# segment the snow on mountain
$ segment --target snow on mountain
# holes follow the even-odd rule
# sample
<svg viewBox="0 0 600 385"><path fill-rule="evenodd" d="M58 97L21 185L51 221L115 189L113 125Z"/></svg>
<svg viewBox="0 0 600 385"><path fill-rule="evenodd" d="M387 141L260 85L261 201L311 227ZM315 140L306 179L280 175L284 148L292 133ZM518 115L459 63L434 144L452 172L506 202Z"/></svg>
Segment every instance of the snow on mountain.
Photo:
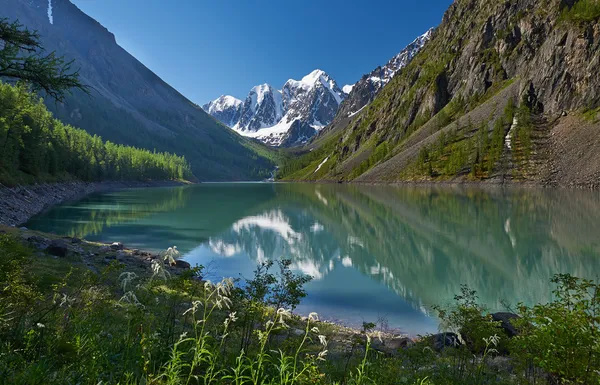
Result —
<svg viewBox="0 0 600 385"><path fill-rule="evenodd" d="M342 91L347 95L350 94L350 93L354 87L354 83L353 85L345 85L342 87Z"/></svg>
<svg viewBox="0 0 600 385"><path fill-rule="evenodd" d="M289 146L305 143L319 130L331 122L346 95L338 86L334 79L325 72L317 69L299 80L290 79L284 85L281 90L277 90L268 84L259 85L252 88L244 102L233 102L233 97L222 97L203 106L204 110L242 135L255 138L269 145L276 146L284 145Z"/></svg>
<svg viewBox="0 0 600 385"><path fill-rule="evenodd" d="M370 73L363 76L356 84L349 86L344 86L344 91L348 91L346 100L339 112L345 117L349 117L353 116L366 105L370 103L381 90L394 76L399 71L407 65L412 59L431 38L434 28L432 28L417 38L383 66L378 67Z"/></svg>
<svg viewBox="0 0 600 385"><path fill-rule="evenodd" d="M243 102L235 97L228 95L223 95L217 99L206 104L202 108L211 115L226 125L230 126L235 124L240 118Z"/></svg>
<svg viewBox="0 0 600 385"><path fill-rule="evenodd" d="M203 106L204 110L242 135L255 138L271 146L292 146L304 144L323 128L333 121L337 114L341 114L345 117L352 117L375 98L378 93L393 77L396 73L407 65L431 37L433 29L431 29L416 39L385 65L377 68L353 85L345 85L341 90L334 79L322 70L316 69L299 80L289 79L279 91L267 83L253 87L243 102L230 96L224 96Z"/></svg>

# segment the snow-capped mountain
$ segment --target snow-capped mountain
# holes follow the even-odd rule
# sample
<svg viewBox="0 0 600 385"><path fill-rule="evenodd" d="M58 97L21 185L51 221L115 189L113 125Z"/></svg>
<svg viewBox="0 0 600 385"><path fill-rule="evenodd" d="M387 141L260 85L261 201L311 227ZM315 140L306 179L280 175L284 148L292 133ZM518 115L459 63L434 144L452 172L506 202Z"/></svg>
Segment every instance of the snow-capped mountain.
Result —
<svg viewBox="0 0 600 385"><path fill-rule="evenodd" d="M351 117L372 101L379 92L393 77L397 72L406 66L430 38L434 29L430 29L411 43L385 65L377 68L353 85L345 85L341 90L335 81L325 72L318 69L298 80L289 79L279 91L268 84L254 86L243 102L231 96L223 96L203 106L204 110L242 135L255 138L269 145L289 147L305 143L324 127L333 121L336 116Z"/></svg>
<svg viewBox="0 0 600 385"><path fill-rule="evenodd" d="M226 125L230 127L234 125L240 120L243 103L241 100L229 95L223 95L217 99L206 104L201 108Z"/></svg>
<svg viewBox="0 0 600 385"><path fill-rule="evenodd" d="M363 76L356 84L344 86L344 90L348 95L339 113L339 116L348 117L356 113L372 101L385 85L393 78L396 73L407 65L412 59L431 38L434 28L432 28L417 38L386 64L375 69L370 73Z"/></svg>
<svg viewBox="0 0 600 385"><path fill-rule="evenodd" d="M232 97L224 96L203 106L204 110L242 135L256 138L272 146L289 146L301 144L307 141L322 128L331 122L346 95L338 86L334 79L325 72L317 69L304 77L299 81L291 79L286 82L280 91L267 84L253 87L243 103Z"/></svg>

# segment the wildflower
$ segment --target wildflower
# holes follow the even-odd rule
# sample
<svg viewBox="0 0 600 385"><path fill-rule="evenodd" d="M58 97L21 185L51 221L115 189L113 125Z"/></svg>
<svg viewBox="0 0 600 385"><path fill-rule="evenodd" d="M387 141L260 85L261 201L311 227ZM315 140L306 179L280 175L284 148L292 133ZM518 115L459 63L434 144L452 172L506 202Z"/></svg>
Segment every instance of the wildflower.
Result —
<svg viewBox="0 0 600 385"><path fill-rule="evenodd" d="M45 328L45 325L41 323L37 323L36 326L41 329Z"/></svg>
<svg viewBox="0 0 600 385"><path fill-rule="evenodd" d="M381 331L378 331L376 334L376 336L381 344L382 343L383 343L382 339L382 335Z"/></svg>
<svg viewBox="0 0 600 385"><path fill-rule="evenodd" d="M131 291L129 291L125 293L125 294L118 302L118 304L122 306L121 304L124 303L130 304L143 309L145 307L138 299L136 295Z"/></svg>
<svg viewBox="0 0 600 385"><path fill-rule="evenodd" d="M309 321L319 321L319 318L317 313L315 312L311 312L308 317Z"/></svg>
<svg viewBox="0 0 600 385"><path fill-rule="evenodd" d="M201 301L193 301L192 304L193 305L182 314L185 315L190 312L192 312L192 314L195 314L197 311L198 307L202 304Z"/></svg>
<svg viewBox="0 0 600 385"><path fill-rule="evenodd" d="M328 351L329 350L324 350L320 352L317 357L317 360L325 361L325 356L327 355Z"/></svg>
<svg viewBox="0 0 600 385"><path fill-rule="evenodd" d="M281 317L291 318L291 311L283 308L279 308L277 311L277 315Z"/></svg>
<svg viewBox="0 0 600 385"><path fill-rule="evenodd" d="M327 346L327 344L326 337L323 335L318 335L319 342L325 347Z"/></svg>
<svg viewBox="0 0 600 385"><path fill-rule="evenodd" d="M119 275L119 278L121 281L122 288L124 292L127 290L127 286L130 286L134 280L138 277L136 273L132 272L124 272Z"/></svg>
<svg viewBox="0 0 600 385"><path fill-rule="evenodd" d="M231 321L232 322L234 322L238 320L238 318L236 316L236 312L231 312L233 313L230 313L228 317Z"/></svg>
<svg viewBox="0 0 600 385"><path fill-rule="evenodd" d="M230 323L237 321L236 312L231 312L225 320L224 322L224 326L227 328L228 327Z"/></svg>
<svg viewBox="0 0 600 385"><path fill-rule="evenodd" d="M317 327L313 327L311 330L311 332L316 333L314 334L319 334L320 332L318 328Z"/></svg>
<svg viewBox="0 0 600 385"><path fill-rule="evenodd" d="M268 329L274 325L273 321L269 320L268 320L265 325L267 329Z"/></svg>

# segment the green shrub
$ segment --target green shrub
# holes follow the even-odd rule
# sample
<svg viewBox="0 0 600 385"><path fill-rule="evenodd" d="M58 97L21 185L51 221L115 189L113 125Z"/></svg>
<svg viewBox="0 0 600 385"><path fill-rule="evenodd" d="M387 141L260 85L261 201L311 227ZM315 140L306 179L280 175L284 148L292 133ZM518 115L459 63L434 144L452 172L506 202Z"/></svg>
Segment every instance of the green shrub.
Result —
<svg viewBox="0 0 600 385"><path fill-rule="evenodd" d="M600 321L600 285L589 280L581 279L564 274L554 275L552 282L557 286L554 292L555 299L549 303L530 307L520 304L519 310L521 317L517 324L521 332L511 343L515 358L523 368L533 365L540 368L546 373L550 374L558 383L573 384L596 384L600 382L600 341L599 337ZM535 377L530 379L535 381Z"/></svg>

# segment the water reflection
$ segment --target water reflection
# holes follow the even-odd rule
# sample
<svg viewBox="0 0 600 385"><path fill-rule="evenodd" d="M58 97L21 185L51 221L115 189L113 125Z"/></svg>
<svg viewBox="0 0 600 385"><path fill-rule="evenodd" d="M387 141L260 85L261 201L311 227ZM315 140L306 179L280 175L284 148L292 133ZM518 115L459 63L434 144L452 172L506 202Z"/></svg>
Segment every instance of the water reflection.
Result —
<svg viewBox="0 0 600 385"><path fill-rule="evenodd" d="M436 323L426 316L429 306L450 301L463 283L477 289L481 299L492 308L500 308L500 301L533 303L548 300L550 291L549 278L558 271L594 279L600 271L600 248L598 237L600 226L600 196L594 192L554 190L427 188L321 185L257 184L215 184L171 189L143 190L97 196L73 205L60 206L29 223L27 227L109 241L116 240L159 249L176 243L191 262L208 264L214 261L215 275L249 275L257 262L284 257L292 259L294 268L314 277L305 306L306 310L317 310L356 323L382 316L388 317L391 325L400 326L411 332L432 331Z"/></svg>

